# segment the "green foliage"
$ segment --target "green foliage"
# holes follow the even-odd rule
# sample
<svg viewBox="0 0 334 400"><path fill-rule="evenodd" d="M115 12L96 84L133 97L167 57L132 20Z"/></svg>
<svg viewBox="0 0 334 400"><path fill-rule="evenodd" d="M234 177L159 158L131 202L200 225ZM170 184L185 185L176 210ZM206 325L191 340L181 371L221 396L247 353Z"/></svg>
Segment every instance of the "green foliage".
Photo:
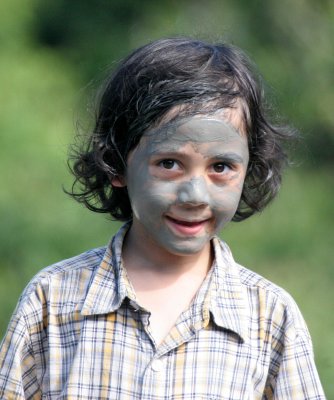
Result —
<svg viewBox="0 0 334 400"><path fill-rule="evenodd" d="M88 2L79 0L50 2L40 0L37 4L33 37L37 42L54 50L72 64L85 83L96 75L96 71L105 69L111 62L127 54L130 49L157 37L176 35L193 35L216 40L227 39L247 51L256 61L268 82L274 87L280 108L305 135L309 163L326 164L333 163L332 153L334 146L334 113L332 112L334 75L333 41L334 33L334 3L330 1L306 1L272 0L265 1L253 0L246 2L242 0L209 0L205 2L187 0L164 2L156 2L149 0L138 2L133 0Z"/></svg>
<svg viewBox="0 0 334 400"><path fill-rule="evenodd" d="M82 111L87 90L81 89L97 72L103 70L111 61L127 54L128 50L157 37L180 34L188 34L217 39L222 36L247 50L257 62L265 77L275 88L279 106L306 134L308 150L304 151L304 163L308 168L298 168L288 175L278 200L261 215L239 224L231 224L223 235L232 248L238 261L286 288L294 296L301 308L312 334L319 371L329 399L334 397L333 375L334 365L332 358L334 319L332 315L332 289L334 278L332 264L333 184L330 168L323 165L332 163L334 119L331 107L333 103L333 25L334 3L327 1L255 1L173 1L161 3L150 0L139 2L129 0L121 2L104 0L92 2L59 0L55 2L4 0L0 4L1 42L0 65L0 144L1 189L0 194L1 227L0 232L0 336L3 334L20 293L31 277L45 266L93 247L106 244L118 226L100 215L94 215L76 204L62 192L62 185L69 187L71 181L66 164L68 144L73 141L77 114Z"/></svg>

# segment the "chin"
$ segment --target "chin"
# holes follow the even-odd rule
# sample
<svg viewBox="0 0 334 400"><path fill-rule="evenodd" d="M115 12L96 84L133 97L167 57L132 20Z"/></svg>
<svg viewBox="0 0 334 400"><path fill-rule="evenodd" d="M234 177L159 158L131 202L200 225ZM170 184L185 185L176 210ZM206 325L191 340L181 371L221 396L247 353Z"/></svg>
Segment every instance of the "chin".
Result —
<svg viewBox="0 0 334 400"><path fill-rule="evenodd" d="M174 255L181 256L186 256L195 255L201 253L210 242L211 239L206 239L197 243L193 243L193 239L189 240L184 240L167 247L165 246L166 250L170 253Z"/></svg>

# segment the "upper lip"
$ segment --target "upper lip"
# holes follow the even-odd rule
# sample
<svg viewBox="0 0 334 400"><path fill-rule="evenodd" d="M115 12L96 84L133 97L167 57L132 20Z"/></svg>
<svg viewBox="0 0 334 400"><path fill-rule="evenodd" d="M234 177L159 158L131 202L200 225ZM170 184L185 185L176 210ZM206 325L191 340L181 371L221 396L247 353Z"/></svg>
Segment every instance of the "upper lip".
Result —
<svg viewBox="0 0 334 400"><path fill-rule="evenodd" d="M166 217L173 220L178 222L191 223L201 223L206 221L210 219L211 218L210 216L206 216L199 218L198 217L194 218L185 218L172 215L166 215Z"/></svg>

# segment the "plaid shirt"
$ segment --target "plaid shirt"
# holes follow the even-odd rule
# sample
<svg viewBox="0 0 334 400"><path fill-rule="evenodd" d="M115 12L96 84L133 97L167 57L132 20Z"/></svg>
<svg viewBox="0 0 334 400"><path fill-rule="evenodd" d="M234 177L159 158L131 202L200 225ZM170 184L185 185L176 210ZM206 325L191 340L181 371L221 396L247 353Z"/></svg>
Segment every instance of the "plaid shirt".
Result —
<svg viewBox="0 0 334 400"><path fill-rule="evenodd" d="M295 303L286 292L254 273L235 263L227 246L217 238L213 239L216 261L188 310L181 314L176 324L162 344L157 347L152 337L149 324L149 312L141 307L121 263L122 242L127 228L125 225L116 235L108 248L95 249L42 270L27 287L20 300L0 349L0 399L142 399L146 400L177 399L187 400L206 399L285 399L325 399L314 364L310 337L302 317Z"/></svg>

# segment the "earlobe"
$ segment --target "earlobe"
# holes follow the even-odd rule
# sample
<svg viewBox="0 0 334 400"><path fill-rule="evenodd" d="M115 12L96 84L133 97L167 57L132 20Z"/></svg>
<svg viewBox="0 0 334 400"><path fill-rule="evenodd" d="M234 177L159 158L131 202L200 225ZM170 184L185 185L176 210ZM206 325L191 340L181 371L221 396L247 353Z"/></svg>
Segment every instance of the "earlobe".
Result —
<svg viewBox="0 0 334 400"><path fill-rule="evenodd" d="M124 177L116 175L117 176L113 176L110 178L111 184L114 187L125 187L126 185L126 181Z"/></svg>

